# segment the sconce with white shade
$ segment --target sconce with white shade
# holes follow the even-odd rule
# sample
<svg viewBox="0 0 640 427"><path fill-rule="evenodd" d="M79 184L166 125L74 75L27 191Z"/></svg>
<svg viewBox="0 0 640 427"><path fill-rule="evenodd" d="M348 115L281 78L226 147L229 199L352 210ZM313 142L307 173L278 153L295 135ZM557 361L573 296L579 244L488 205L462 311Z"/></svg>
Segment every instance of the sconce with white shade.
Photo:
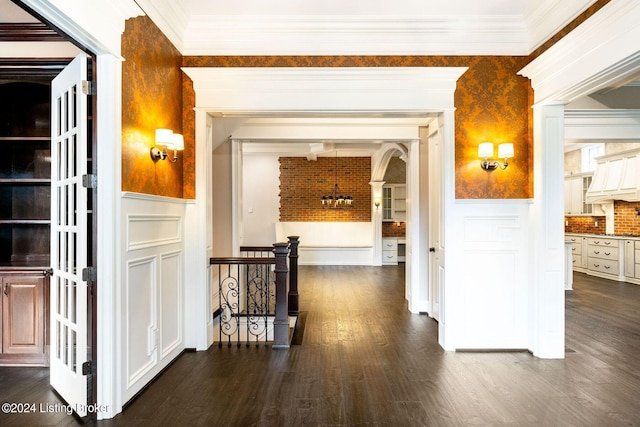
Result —
<svg viewBox="0 0 640 427"><path fill-rule="evenodd" d="M171 129L156 129L155 136L155 146L150 149L150 154L153 161L164 160L168 157L168 150L173 150L174 154L172 158L168 159L172 162L176 162L178 158L177 151L184 149L184 139L182 134L175 134ZM161 146L163 150L161 150L156 146Z"/></svg>
<svg viewBox="0 0 640 427"><path fill-rule="evenodd" d="M496 160L492 160L494 153L494 144L490 142L481 142L478 147L478 157L482 159L481 164L482 169L488 171L492 171L498 168L503 170L507 168L509 164L507 159L514 157L514 148L512 143L507 143L499 144L498 149L498 158L503 160L502 164Z"/></svg>

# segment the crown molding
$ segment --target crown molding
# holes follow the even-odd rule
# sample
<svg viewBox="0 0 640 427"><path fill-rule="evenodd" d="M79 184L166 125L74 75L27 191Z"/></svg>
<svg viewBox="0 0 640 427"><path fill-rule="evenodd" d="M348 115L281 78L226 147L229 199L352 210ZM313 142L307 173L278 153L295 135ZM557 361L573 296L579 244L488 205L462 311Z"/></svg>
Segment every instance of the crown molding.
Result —
<svg viewBox="0 0 640 427"><path fill-rule="evenodd" d="M532 82L536 104L564 104L608 86L617 85L621 82L634 80L640 71L640 28L637 24L640 20L640 3L636 0L618 0L609 3L521 70L519 74L529 78Z"/></svg>
<svg viewBox="0 0 640 427"><path fill-rule="evenodd" d="M410 16L318 16L194 16L187 25L183 40L184 55L392 55L525 55L530 53L526 27L520 18L508 16L473 17L465 16L445 16L423 19Z"/></svg>
<svg viewBox="0 0 640 427"><path fill-rule="evenodd" d="M529 51L532 52L539 47L551 37L560 31L587 9L597 1L595 0L549 0L535 2L535 7L524 17L530 40Z"/></svg>
<svg viewBox="0 0 640 427"><path fill-rule="evenodd" d="M184 43L183 36L187 28L189 17L187 12L183 6L183 2L168 0L136 0L139 6L156 25L180 53L184 55Z"/></svg>

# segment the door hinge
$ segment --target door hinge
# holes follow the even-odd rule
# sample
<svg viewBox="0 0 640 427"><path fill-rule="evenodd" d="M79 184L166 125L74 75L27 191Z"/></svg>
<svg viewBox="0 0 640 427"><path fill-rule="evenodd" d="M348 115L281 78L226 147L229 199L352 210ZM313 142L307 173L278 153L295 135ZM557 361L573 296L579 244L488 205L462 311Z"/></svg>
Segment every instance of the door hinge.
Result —
<svg viewBox="0 0 640 427"><path fill-rule="evenodd" d="M82 374L85 375L93 375L97 373L97 367L95 361L87 361L82 364Z"/></svg>
<svg viewBox="0 0 640 427"><path fill-rule="evenodd" d="M94 174L86 174L82 176L82 184L84 188L94 189L97 188L97 176Z"/></svg>
<svg viewBox="0 0 640 427"><path fill-rule="evenodd" d="M82 93L85 95L96 95L97 93L96 81L82 81Z"/></svg>
<svg viewBox="0 0 640 427"><path fill-rule="evenodd" d="M88 282L96 282L97 280L97 273L96 268L92 267L87 267L82 269L82 280Z"/></svg>

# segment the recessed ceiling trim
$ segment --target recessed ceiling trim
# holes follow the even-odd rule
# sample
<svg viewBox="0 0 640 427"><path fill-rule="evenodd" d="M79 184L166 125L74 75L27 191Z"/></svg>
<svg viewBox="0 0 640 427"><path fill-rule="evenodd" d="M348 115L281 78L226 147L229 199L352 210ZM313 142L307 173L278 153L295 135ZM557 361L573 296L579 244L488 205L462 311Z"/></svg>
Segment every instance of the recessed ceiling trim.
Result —
<svg viewBox="0 0 640 427"><path fill-rule="evenodd" d="M640 139L640 110L618 109L620 110L565 110L565 139L572 140L615 140L619 139L628 140L635 140Z"/></svg>
<svg viewBox="0 0 640 427"><path fill-rule="evenodd" d="M525 67L518 73L531 79L536 104L565 104L603 88L614 85L618 82L627 80L638 73L640 67L640 3L636 0L617 0L604 6L593 16L579 26Z"/></svg>
<svg viewBox="0 0 640 427"><path fill-rule="evenodd" d="M435 18L417 18L409 16L386 17L376 16L325 16L319 17L297 16L196 16L189 21L183 35L184 55L413 55L527 55L530 51L529 39L525 25L520 17L502 16L439 16Z"/></svg>

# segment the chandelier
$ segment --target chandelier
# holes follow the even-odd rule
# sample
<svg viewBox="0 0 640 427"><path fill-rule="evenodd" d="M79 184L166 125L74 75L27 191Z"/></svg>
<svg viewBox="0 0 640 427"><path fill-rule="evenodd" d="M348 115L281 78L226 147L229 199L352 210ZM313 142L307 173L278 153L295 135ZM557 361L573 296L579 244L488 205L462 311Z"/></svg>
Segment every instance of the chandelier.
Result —
<svg viewBox="0 0 640 427"><path fill-rule="evenodd" d="M338 161L337 154L337 149L336 151L336 163L335 172L336 178L334 186L331 192L327 195L322 195L320 200L323 209L348 209L352 207L353 202L353 198L349 195L345 196L342 193L338 185L337 180Z"/></svg>

